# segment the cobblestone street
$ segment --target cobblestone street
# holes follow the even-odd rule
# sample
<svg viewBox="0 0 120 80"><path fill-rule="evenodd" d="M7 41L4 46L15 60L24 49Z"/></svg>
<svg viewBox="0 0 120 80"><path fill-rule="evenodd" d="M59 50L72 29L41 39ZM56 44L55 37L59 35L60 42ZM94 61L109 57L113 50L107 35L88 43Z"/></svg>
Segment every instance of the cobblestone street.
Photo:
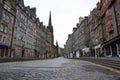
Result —
<svg viewBox="0 0 120 80"><path fill-rule="evenodd" d="M5 63L1 63L0 66L0 80L120 80L120 74L116 73L112 71L106 70L108 69L101 68L92 64L88 62L77 60L73 60L67 59L60 57L60 58L44 60L39 60L31 61L21 62Z"/></svg>

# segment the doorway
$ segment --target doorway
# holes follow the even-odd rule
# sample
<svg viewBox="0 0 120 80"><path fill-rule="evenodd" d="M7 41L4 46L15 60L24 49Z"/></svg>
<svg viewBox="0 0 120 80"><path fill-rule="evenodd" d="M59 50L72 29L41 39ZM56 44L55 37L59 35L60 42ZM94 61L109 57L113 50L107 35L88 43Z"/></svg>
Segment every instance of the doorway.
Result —
<svg viewBox="0 0 120 80"><path fill-rule="evenodd" d="M112 49L112 56L115 57L117 56L117 48L116 44L112 44L114 45L111 45Z"/></svg>

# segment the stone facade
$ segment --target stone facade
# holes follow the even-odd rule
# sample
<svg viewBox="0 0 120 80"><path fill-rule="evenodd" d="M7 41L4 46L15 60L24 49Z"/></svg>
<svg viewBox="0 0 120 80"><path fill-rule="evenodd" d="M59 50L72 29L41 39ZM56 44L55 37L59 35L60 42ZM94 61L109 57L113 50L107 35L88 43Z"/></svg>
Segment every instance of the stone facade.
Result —
<svg viewBox="0 0 120 80"><path fill-rule="evenodd" d="M52 34L54 34L52 22L51 16L51 12L50 12L48 25L46 31L47 29L46 43L47 41L46 46L46 52L45 57L48 58L52 58L57 57L57 53L58 49L57 48L54 44L54 35Z"/></svg>
<svg viewBox="0 0 120 80"><path fill-rule="evenodd" d="M35 22L36 18L36 14L34 13L36 13L36 9L34 8L30 8L29 6L25 7L23 1L21 0L16 2L17 3L16 8L16 16L14 30L13 40L13 44L12 49L11 56L16 57L31 57L35 56L34 52L35 48L35 41L36 43L35 38L35 30L36 26ZM19 52L16 51L21 51ZM20 50L17 50L18 49Z"/></svg>
<svg viewBox="0 0 120 80"><path fill-rule="evenodd" d="M78 26L73 28L73 33L69 35L68 40L66 42L65 48L65 52L68 57L75 57L77 54L78 57L83 56L82 49L88 48L87 47L85 42L87 41L86 38L87 40L87 36L84 36L88 33L85 31L89 30L86 28L87 22L86 18L81 18L80 16L79 20L79 24L78 22L76 26Z"/></svg>
<svg viewBox="0 0 120 80"><path fill-rule="evenodd" d="M102 27L102 20L100 16L100 3L97 3L96 8L95 8L91 11L89 16L88 17L88 23L90 36L90 40L89 45L91 52L90 56L97 56L95 57L99 56L103 56L102 53L102 49L103 39L103 35L102 30L103 32Z"/></svg>
<svg viewBox="0 0 120 80"><path fill-rule="evenodd" d="M36 48L35 53L35 55L38 57L44 58L44 54L46 51L46 34L45 25L44 27L43 22L40 22L39 19L38 17L36 20L36 45L35 43L36 47L35 50Z"/></svg>
<svg viewBox="0 0 120 80"><path fill-rule="evenodd" d="M11 56L7 53L10 53L10 48L12 44L12 38L14 25L15 19L15 9L16 11L15 6L15 2L10 0L1 0L0 3L0 57L6 57Z"/></svg>
<svg viewBox="0 0 120 80"><path fill-rule="evenodd" d="M65 47L64 50L64 56L69 57L69 55L73 50L73 37L71 33L70 35L69 33L68 38L65 45L63 46Z"/></svg>
<svg viewBox="0 0 120 80"><path fill-rule="evenodd" d="M111 56L115 57L113 56L120 56L120 0L111 0L107 1L101 0L101 16L103 20L103 25L102 25L104 29L103 28L104 32L104 42L103 47L104 51L104 55L107 56L111 57Z"/></svg>

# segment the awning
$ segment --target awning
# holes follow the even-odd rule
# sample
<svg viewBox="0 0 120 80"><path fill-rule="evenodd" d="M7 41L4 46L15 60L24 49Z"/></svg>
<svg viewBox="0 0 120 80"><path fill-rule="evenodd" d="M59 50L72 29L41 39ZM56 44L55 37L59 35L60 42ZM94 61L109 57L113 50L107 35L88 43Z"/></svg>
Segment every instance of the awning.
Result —
<svg viewBox="0 0 120 80"><path fill-rule="evenodd" d="M98 45L94 47L96 49L101 47L101 44Z"/></svg>
<svg viewBox="0 0 120 80"><path fill-rule="evenodd" d="M91 50L88 48L83 48L82 51L89 52Z"/></svg>
<svg viewBox="0 0 120 80"><path fill-rule="evenodd" d="M0 45L0 48L4 49L5 48L6 49L11 48L9 46L5 45Z"/></svg>

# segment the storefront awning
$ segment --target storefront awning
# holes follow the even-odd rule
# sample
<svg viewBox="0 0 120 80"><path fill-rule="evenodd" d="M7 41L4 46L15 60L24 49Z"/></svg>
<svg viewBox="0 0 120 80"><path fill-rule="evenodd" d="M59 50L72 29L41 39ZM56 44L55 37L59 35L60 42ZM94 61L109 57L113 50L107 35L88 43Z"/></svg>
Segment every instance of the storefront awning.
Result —
<svg viewBox="0 0 120 80"><path fill-rule="evenodd" d="M5 45L0 45L0 48L4 48L2 49L7 48L5 49L11 48L9 46Z"/></svg>
<svg viewBox="0 0 120 80"><path fill-rule="evenodd" d="M97 45L94 47L96 49L101 47L101 44Z"/></svg>
<svg viewBox="0 0 120 80"><path fill-rule="evenodd" d="M91 50L88 48L83 48L82 51L89 52Z"/></svg>

